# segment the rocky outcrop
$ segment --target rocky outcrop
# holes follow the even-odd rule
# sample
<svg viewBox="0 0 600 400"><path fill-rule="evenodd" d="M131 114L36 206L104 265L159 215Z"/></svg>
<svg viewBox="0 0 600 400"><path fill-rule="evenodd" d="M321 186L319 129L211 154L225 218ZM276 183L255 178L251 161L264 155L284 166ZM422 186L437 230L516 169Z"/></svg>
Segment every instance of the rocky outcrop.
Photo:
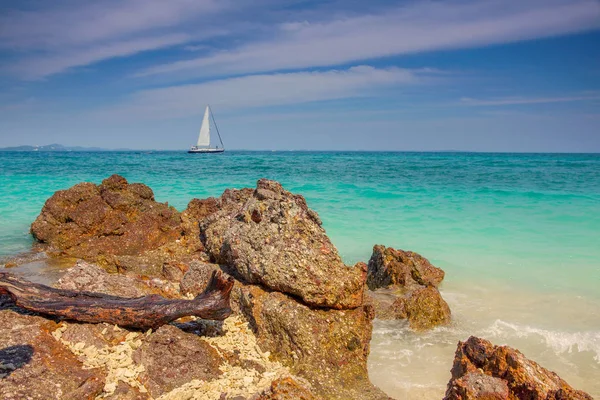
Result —
<svg viewBox="0 0 600 400"><path fill-rule="evenodd" d="M471 336L466 342L459 342L451 372L453 376L448 384L445 400L456 400L495 399L502 400L525 399L564 400L568 399L579 400L593 400L590 395L572 388L555 373L547 370L536 363L528 359L520 352L507 346L496 346L486 340Z"/></svg>
<svg viewBox="0 0 600 400"><path fill-rule="evenodd" d="M439 325L445 325L449 323L451 314L449 307L442 297L437 288L444 277L444 271L433 266L428 260L417 253L399 250L375 244L368 266L367 284L370 290L369 295L375 309L376 317L382 319L407 319L411 328L417 330L426 330Z"/></svg>
<svg viewBox="0 0 600 400"><path fill-rule="evenodd" d="M108 267L120 267L126 270L134 264L138 272L145 272L156 275L165 260L169 258L169 253L180 253L185 254L188 250L175 245L181 237L181 221L179 212L167 204L155 202L152 190L145 185L137 183L130 184L121 176L113 175L98 185L91 183L81 183L69 189L56 192L45 204L41 213L31 226L31 231L35 239L48 245L51 251L60 254L98 262ZM157 250L168 244L172 246L162 252Z"/></svg>
<svg viewBox="0 0 600 400"><path fill-rule="evenodd" d="M363 303L368 265L346 266L326 234L316 213L309 209L304 198L284 190L279 183L265 179L258 181L256 189L228 189L219 198L193 199L182 213L153 200L152 191L144 185L130 184L119 176L112 176L99 185L81 184L52 196L32 226L32 234L55 252L92 261L105 268L79 261L56 285L68 289L93 291L131 297L149 293L166 292L172 296L194 296L204 288L213 271L221 269L237 279L231 297L231 307L238 315L224 321L221 327L190 319L164 327L149 335L125 334L129 345L125 358L134 370L121 381L117 378L126 372L112 365L112 356L93 361L97 352L122 353L125 345L107 339L105 330L67 327L60 339L88 363L106 365L109 370L103 396L154 397L176 398L200 393L212 396L220 390L225 398L235 398L239 392L250 398L388 399L386 395L369 382L366 365L372 328L373 308ZM250 335L230 321L242 315L253 329ZM204 377L191 372L200 369L190 357L209 363ZM242 334L243 341L232 339L231 332ZM217 353L211 351L202 340L208 341ZM126 391L121 382L126 382L132 391ZM214 342L203 335L215 335Z"/></svg>
<svg viewBox="0 0 600 400"><path fill-rule="evenodd" d="M309 209L304 198L284 190L279 183L263 179L258 181L256 190L251 195L239 196L244 200L235 207L224 207L201 222L200 231L207 251L217 263L229 265L238 277L248 283L260 284L272 290L296 296L304 303L316 307L348 309L359 307L363 301L363 288L366 277L366 268L361 266L347 267L342 261L336 249L327 237L317 214Z"/></svg>

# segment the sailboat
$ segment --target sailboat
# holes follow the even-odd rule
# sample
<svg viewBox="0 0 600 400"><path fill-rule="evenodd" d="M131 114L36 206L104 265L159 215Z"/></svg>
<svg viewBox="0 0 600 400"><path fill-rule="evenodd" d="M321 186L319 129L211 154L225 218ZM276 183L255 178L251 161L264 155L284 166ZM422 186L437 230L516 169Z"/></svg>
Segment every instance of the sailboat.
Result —
<svg viewBox="0 0 600 400"><path fill-rule="evenodd" d="M203 119L198 138L197 144L191 147L188 153L221 153L225 151L224 146L213 115L210 109L210 106L207 105L205 111ZM210 147L210 118L213 122L221 145L221 147L217 146L213 148Z"/></svg>

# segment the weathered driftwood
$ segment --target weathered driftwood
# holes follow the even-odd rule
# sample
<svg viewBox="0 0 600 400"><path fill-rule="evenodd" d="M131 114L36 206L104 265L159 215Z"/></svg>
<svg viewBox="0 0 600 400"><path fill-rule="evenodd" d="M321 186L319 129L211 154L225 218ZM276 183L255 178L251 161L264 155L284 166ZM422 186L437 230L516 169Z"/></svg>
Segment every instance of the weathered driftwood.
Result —
<svg viewBox="0 0 600 400"><path fill-rule="evenodd" d="M174 299L168 299L158 295L151 295L135 298L127 298L91 292L58 289L43 285L30 282L7 273L0 273L0 294L9 294L19 307L43 314L59 316L78 321L92 323L100 323L104 322L121 326L146 330L150 328L155 329L172 321L185 316L196 316L204 319L223 320L231 314L231 309L229 303L229 297L234 283L231 277L225 278L220 271L215 271L204 292L192 300Z"/></svg>

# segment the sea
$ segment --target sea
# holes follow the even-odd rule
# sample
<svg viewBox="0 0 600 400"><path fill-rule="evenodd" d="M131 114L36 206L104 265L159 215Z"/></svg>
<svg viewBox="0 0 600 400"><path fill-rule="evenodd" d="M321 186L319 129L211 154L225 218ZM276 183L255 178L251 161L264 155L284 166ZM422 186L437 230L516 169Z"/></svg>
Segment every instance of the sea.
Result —
<svg viewBox="0 0 600 400"><path fill-rule="evenodd" d="M440 290L452 309L452 325L423 333L412 332L403 321L375 321L368 368L371 380L395 399L442 399L458 341L473 335L488 339L495 344L512 346L546 368L556 372L571 385L600 399L600 154L506 154L481 153L233 151L215 155L189 155L184 152L0 152L0 257L28 251L32 243L28 228L52 193L83 181L99 182L115 172L134 182L142 182L153 188L156 199L183 210L191 199L220 195L227 188L254 187L259 177L279 180L287 190L304 195L310 207L319 213L327 233L348 265L369 259L375 243L420 253L447 273ZM56 274L58 267L41 262L23 272L33 278Z"/></svg>

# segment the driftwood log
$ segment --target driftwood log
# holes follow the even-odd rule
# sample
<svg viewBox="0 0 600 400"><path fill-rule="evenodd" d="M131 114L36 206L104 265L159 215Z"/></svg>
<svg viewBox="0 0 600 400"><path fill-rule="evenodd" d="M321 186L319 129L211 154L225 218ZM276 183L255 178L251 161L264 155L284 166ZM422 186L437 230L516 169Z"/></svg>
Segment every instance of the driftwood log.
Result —
<svg viewBox="0 0 600 400"><path fill-rule="evenodd" d="M77 321L92 323L100 323L104 322L121 326L145 330L150 328L155 329L172 321L185 316L196 316L204 319L223 320L231 314L229 298L234 282L232 277L225 278L220 271L215 270L204 292L192 300L168 299L158 295L151 295L135 298L127 298L91 292L57 289L44 285L36 284L7 273L0 273L0 294L8 294L19 307L43 314L58 316Z"/></svg>

